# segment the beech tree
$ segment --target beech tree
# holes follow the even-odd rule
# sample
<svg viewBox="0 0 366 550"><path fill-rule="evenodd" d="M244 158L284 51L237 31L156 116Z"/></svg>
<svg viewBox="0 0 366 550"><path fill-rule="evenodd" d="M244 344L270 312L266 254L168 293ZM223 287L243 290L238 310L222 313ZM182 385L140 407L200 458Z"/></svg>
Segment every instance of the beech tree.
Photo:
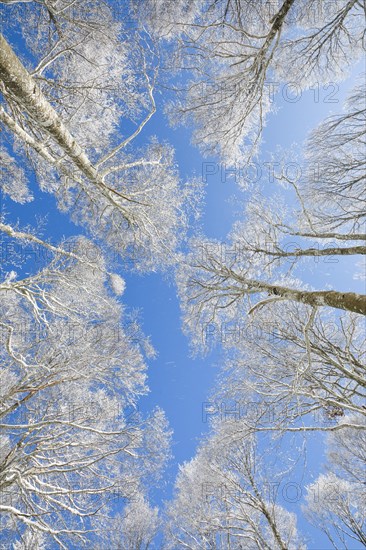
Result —
<svg viewBox="0 0 366 550"><path fill-rule="evenodd" d="M69 212L75 222L86 225L93 236L104 241L121 255L129 253L136 259L136 268L153 269L174 263L174 254L187 222L187 207L193 205L195 196L199 195L199 186L192 182L190 186L180 184L171 148L153 138L147 144L131 147L156 110L154 91L158 68L158 56L149 37L123 28L123 13L113 14L113 5L98 0L78 1L72 3L26 2L10 2L3 8L5 17L13 22L1 37L0 74L3 103L0 110L0 117L17 159L34 168L41 188L56 195L60 208ZM31 197L25 193L24 177L21 183L13 179L5 184L4 190L23 200ZM15 25L27 47L17 54L12 44ZM16 158L6 149L9 176ZM118 130L122 123L122 140Z"/></svg>
<svg viewBox="0 0 366 550"><path fill-rule="evenodd" d="M305 545L297 532L295 515L289 512L278 503L276 495L270 489L276 478L275 470L266 470L266 462L259 452L256 440L245 432L237 422L228 420L217 425L212 435L200 447L195 457L181 467L177 478L175 498L168 507L167 548L212 549L216 548L275 549L304 549Z"/></svg>
<svg viewBox="0 0 366 550"><path fill-rule="evenodd" d="M349 548L355 541L361 544L366 545L365 527L366 493L364 487L364 472L366 457L366 445L365 432L361 433L351 428L342 431L334 432L328 436L328 451L329 461L326 474L322 474L308 488L306 513L312 523L326 533L333 548ZM353 423L364 419L350 418L343 418L341 422Z"/></svg>
<svg viewBox="0 0 366 550"><path fill-rule="evenodd" d="M239 418L245 414L248 430L276 432L338 431L353 426L355 434L365 429L366 411L364 407L366 386L364 374L365 341L363 318L358 315L345 313L338 317L335 312L317 309L295 303L287 304L271 304L240 325L229 324L223 345L230 349L221 378L220 386L214 391L211 416L215 418L222 413L221 408L234 411Z"/></svg>
<svg viewBox="0 0 366 550"><path fill-rule="evenodd" d="M262 254L265 247L267 256L271 256L274 261L284 258L294 258L293 262L298 262L299 257L364 254L366 249L360 246L365 239L365 199L364 195L365 175L365 161L363 153L366 133L365 129L366 121L365 86L360 76L358 81L348 95L342 111L327 118L313 130L304 145L304 150L276 151L271 160L264 164L268 170L268 178L270 182L280 184L281 192L264 196L261 188L253 187L248 207L251 220L260 227L259 235L255 237L255 231L250 230L249 224L238 224L236 238L242 239L243 243ZM296 251L281 249L281 241L288 245L291 237L291 245L296 241ZM244 231L249 232L252 243L245 239ZM309 251L310 238L319 250L314 250L314 244Z"/></svg>
<svg viewBox="0 0 366 550"><path fill-rule="evenodd" d="M146 0L134 3L142 21L148 21L152 32L176 45L177 54L173 58L169 52L168 66L184 70L184 78L175 85L177 96L169 109L174 122L194 122L194 142L208 155L220 154L230 164L249 159L256 153L267 114L273 110L275 94L283 83L285 87L285 98L291 100L307 88L318 94L323 85L330 89L330 102L336 89L335 82L343 77L355 61L362 55L364 46L365 18L363 2L357 0L324 2L319 0L303 1L286 0L282 1L197 1ZM186 72L191 76L187 84Z"/></svg>
<svg viewBox="0 0 366 550"><path fill-rule="evenodd" d="M360 167L364 162L361 152L365 129L360 122L365 114L361 99L361 88L358 84L350 96L358 101L346 103L346 114L336 115L319 126L311 135L307 144L307 154L300 178L289 175L284 157L268 164L271 177L281 185L271 194L264 194L259 186L255 187L247 203L243 219L234 225L227 242L223 243L202 237L192 240L191 250L177 275L184 315L184 328L191 337L194 350L207 352L212 344L220 340L228 355L220 389L214 395L218 403L223 399L245 410L251 402L256 412L248 427L256 431L329 431L347 428L346 424L333 425L335 421L347 414L356 413L364 419L365 380L364 375L365 342L362 316L366 314L366 299L364 295L335 289L313 290L303 279L316 268L319 276L328 263L338 262L344 257L364 258L365 253L364 212L361 208L362 199L361 182L365 179ZM324 157L328 169L323 170L318 149ZM335 135L342 135L338 149L335 145ZM353 427L359 431L365 428L361 421ZM322 178L327 176L331 188L331 192ZM212 409L216 415L220 408L215 403ZM321 167L314 176L315 162ZM359 202L351 199L359 193ZM349 154L353 145L355 154Z"/></svg>
<svg viewBox="0 0 366 550"><path fill-rule="evenodd" d="M157 533L159 526L158 509L150 507L144 498L140 496L140 497L134 500L130 505L125 508L124 516L122 523L123 536L122 541L124 545L123 548L129 548L139 550L147 550Z"/></svg>
<svg viewBox="0 0 366 550"><path fill-rule="evenodd" d="M125 283L118 274L109 272L103 255L110 247L123 256L131 252L139 269L153 269L171 264L187 221L186 201L194 198L195 190L180 185L171 148L153 138L141 145L140 134L156 110L154 92L159 62L151 40L123 26L127 13L113 12L113 4L94 0L77 2L0 2L8 24L1 35L0 74L2 141L0 155L4 172L0 190L21 204L33 199L29 187L35 174L41 189L55 194L60 208L70 212L73 220L87 226L94 239L104 246L103 251L83 237L55 246L28 228L21 228L1 214L0 231L5 238L43 247L54 259L39 271L20 278L11 266L12 257L2 266L0 335L3 346L1 353L1 432L0 472L2 539L18 549L80 546L84 547L108 540L103 528L112 523L116 508L129 510L142 491L157 480L167 456L170 432L163 412L159 408L146 417L138 412L137 399L147 392L145 358L154 354L150 342L142 334L134 318L130 319L115 295L122 295ZM125 536L133 537L133 527L126 524Z"/></svg>
<svg viewBox="0 0 366 550"><path fill-rule="evenodd" d="M62 549L74 544L84 545L102 535L100 520L111 515L111 503L114 498L129 499L139 492L142 481L150 482L158 474L167 454L169 435L164 415L159 409L145 420L136 410L137 398L146 392L144 359L141 346L145 343L135 330L130 334L121 306L107 285L108 279L100 253L95 255L95 269L73 258L57 256L51 264L33 276L18 280L12 271L0 285L1 299L1 338L2 342L1 427L2 431L0 481L3 537L9 541L44 540L47 546L53 539ZM75 254L82 256L81 249L87 242L81 240Z"/></svg>
<svg viewBox="0 0 366 550"><path fill-rule="evenodd" d="M347 239L358 238L357 234L365 232L365 208L366 202L364 193L366 161L364 157L366 113L365 88L362 75L357 84L348 96L343 112L328 118L313 131L307 144L305 170L307 176L306 183L303 187L304 200L309 204L309 209L312 214L312 231L318 233L335 232L338 239Z"/></svg>
<svg viewBox="0 0 366 550"><path fill-rule="evenodd" d="M364 184L365 107L362 81L352 91L343 112L327 119L312 132L304 148L302 177L293 179L274 162L268 167L279 184L276 194L253 189L242 220L235 224L225 244L199 236L193 239L186 258L177 251L202 193L198 181L180 182L173 149L155 137L142 138L157 108L156 91L161 84L173 88L168 107L172 122L194 122L194 138L205 154L219 154L229 165L257 154L266 117L275 108L275 94L283 82L288 93L309 89L316 95L323 85L336 92L336 84L364 51L365 5L361 0L310 1L148 0L126 3L107 0L0 0L1 17L7 22L0 37L1 192L20 204L33 200L34 175L41 190L55 194L59 208L85 227L95 243L82 237L56 244L0 214L0 236L38 246L52 255L52 261L34 273L18 275L11 259L0 266L0 363L0 504L2 537L13 550L44 550L51 547L138 550L151 548L162 525L158 510L149 504L149 487L158 480L168 456L170 433L164 413L158 407L149 416L138 413L138 399L147 392L145 362L155 351L120 301L126 282L107 265L108 251L117 252L124 261L132 256L135 268L142 271L168 267L180 260L177 277L186 328L196 349L208 351L210 338L224 335L225 367L208 414L215 420L193 459L179 468L174 499L166 507L165 548L305 550L305 544L297 529L295 514L286 509L272 486L294 470L297 456L273 452L274 440L317 430L328 434L328 464L308 488L306 517L324 531L335 548L346 547L353 540L364 545L365 382L363 317L366 313L366 296L338 288L315 290L307 283L305 268L312 262L362 258L366 252ZM239 419L216 419L226 403Z"/></svg>
<svg viewBox="0 0 366 550"><path fill-rule="evenodd" d="M40 533L31 531L31 529L27 529L21 539L16 541L13 546L15 550L30 550L34 548L36 550L45 550L44 540L44 536Z"/></svg>
<svg viewBox="0 0 366 550"><path fill-rule="evenodd" d="M150 506L148 500L143 493L136 493L131 501L125 507L122 513L116 514L113 518L109 527L104 530L105 535L105 546L109 546L116 550L146 550L154 547L153 543L158 531L161 527L162 523L158 513L158 508Z"/></svg>
<svg viewBox="0 0 366 550"><path fill-rule="evenodd" d="M194 241L185 265L181 266L177 275L184 315L184 329L189 336L195 351L207 352L214 343L220 342L229 352L221 388L215 398L219 403L222 399L246 408L251 402L257 411L253 429L281 431L331 430L339 428L328 424L347 413L357 412L364 418L365 381L364 374L365 345L363 316L366 312L366 298L360 294L335 290L315 291L298 279L311 260L317 269L322 267L318 261L365 254L365 248L340 237L362 238L362 235L340 234L339 241L319 246L325 240L321 237L316 241L315 233L294 229L286 219L286 210L277 197L270 201L258 195L249 205L245 222L240 222L233 228L230 245L199 238ZM289 235L296 235L297 243L289 239ZM355 428L364 429L362 422Z"/></svg>
<svg viewBox="0 0 366 550"><path fill-rule="evenodd" d="M284 158L268 164L270 176L281 185L271 194L264 194L259 186L255 187L247 202L243 220L235 223L226 243L222 243L202 237L192 239L191 250L178 273L178 279L187 328L197 344L205 327L217 319L221 322L236 319L238 323L245 313L251 314L272 302L294 302L316 308L324 306L365 315L366 311L366 299L364 295L332 289L315 291L301 281L305 266L309 267L309 262L334 262L345 256L364 257L366 251L364 226L365 218L364 201L361 188L365 180L363 169L364 161L361 151L365 136L365 110L362 101L362 87L357 85L346 105L346 113L329 118L313 132L307 143L307 158L300 176L289 175ZM339 146L333 145L339 136Z"/></svg>
<svg viewBox="0 0 366 550"><path fill-rule="evenodd" d="M241 225L240 230L240 240L238 244L233 239L229 245L202 238L192 240L191 251L186 258L186 262L179 269L177 276L185 322L185 330L192 336L194 345L200 346L206 327L213 323L217 324L235 321L239 323L244 320L246 314L251 314L272 302L294 302L316 308L324 306L365 315L366 311L366 296L357 293L334 290L312 290L300 280L279 269L272 269L276 258L280 261L287 256L298 259L302 255L316 257L323 254L315 248L282 253L279 249L268 252L262 244L256 251L256 244L245 245L250 234L244 233ZM364 247L357 247L346 252L353 254L364 253ZM337 254L337 248L325 249L325 255ZM257 234L260 229L249 221L248 224Z"/></svg>

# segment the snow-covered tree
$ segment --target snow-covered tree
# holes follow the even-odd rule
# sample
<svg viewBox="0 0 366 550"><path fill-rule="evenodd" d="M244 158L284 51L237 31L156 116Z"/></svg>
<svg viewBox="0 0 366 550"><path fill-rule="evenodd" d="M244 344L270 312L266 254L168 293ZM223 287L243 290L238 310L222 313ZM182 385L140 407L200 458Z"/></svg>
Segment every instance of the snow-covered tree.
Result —
<svg viewBox="0 0 366 550"><path fill-rule="evenodd" d="M85 263L61 254L48 266L35 275L18 280L15 273L0 284L1 302L1 426L2 430L0 480L3 537L10 542L43 534L49 544L52 539L65 549L71 544L85 545L91 535L93 541L100 533L102 523L97 520L110 515L113 498L129 499L139 492L141 483L151 481L158 475L167 455L169 435L164 415L159 409L145 419L135 410L138 396L146 393L144 356L135 336L129 336L128 319L121 305L111 293L101 253L95 254L94 269ZM81 238L75 256L82 256L81 248L92 245Z"/></svg>
<svg viewBox="0 0 366 550"><path fill-rule="evenodd" d="M156 535L159 527L158 508L151 508L144 498L140 495L139 497L134 499L124 510L124 516L121 523L123 534L122 540L124 544L123 548L134 550L147 550L152 541Z"/></svg>
<svg viewBox="0 0 366 550"><path fill-rule="evenodd" d="M105 531L105 540L106 546L113 548L113 550L147 550L153 547L153 542L160 528L162 523L159 517L157 507L151 507L146 497L141 493L136 493L131 501L125 507L122 513L116 514L111 521L109 530Z"/></svg>
<svg viewBox="0 0 366 550"><path fill-rule="evenodd" d="M184 327L196 350L207 352L211 345L219 340L229 350L226 370L218 397L244 405L252 401L257 405L256 423L262 418L261 430L329 430L338 429L328 423L353 411L364 417L365 382L364 373L365 343L363 317L366 313L366 297L361 294L328 287L324 290L313 290L305 279L316 269L319 281L329 262L338 262L345 257L364 258L366 251L361 186L365 179L361 167L364 163L361 151L366 127L360 123L365 114L361 98L361 88L358 84L351 95L357 102L348 101L346 114L333 117L322 124L310 137L301 177L294 178L286 168L285 158L267 164L272 178L281 184L271 193L264 193L257 184L247 202L243 220L235 223L226 243L199 236L192 241L191 251L179 268L177 276L184 316ZM344 136L338 148L334 145L338 131ZM318 150L322 151L328 170L323 170ZM320 134L330 127L334 129L325 134L320 146ZM314 164L319 165L320 176L314 177Z"/></svg>
<svg viewBox="0 0 366 550"><path fill-rule="evenodd" d="M320 475L308 488L306 513L312 523L326 533L334 549L349 548L356 542L362 545L366 545L365 529L366 525L366 496L365 483L366 441L365 432L359 433L356 429L350 428L331 433L328 437L328 454L329 460L326 473ZM356 415L348 415L352 418L344 418L340 422L352 424L356 422L366 422L361 418L355 418Z"/></svg>
<svg viewBox="0 0 366 550"><path fill-rule="evenodd" d="M337 420L345 418L354 426L355 434L365 429L366 412L364 405L366 394L366 384L364 374L365 341L363 317L346 313L339 317L331 311L317 310L294 303L285 305L271 304L245 322L226 325L227 335L224 345L233 349L228 355L222 375L220 387L216 389L213 401L213 417L222 413L218 404L225 404L228 410L236 410L239 416L250 410L253 417L247 419L248 426L257 431L312 431L316 430L327 431L346 429L348 422L337 424ZM357 412L359 419L349 416Z"/></svg>
<svg viewBox="0 0 366 550"><path fill-rule="evenodd" d="M31 529L27 529L22 536L21 534L20 539L15 542L13 546L13 550L45 550L44 539L43 535L41 533L32 531Z"/></svg>
<svg viewBox="0 0 366 550"><path fill-rule="evenodd" d="M168 548L188 548L192 550L205 549L265 549L298 550L306 548L297 532L295 515L289 512L278 503L277 495L270 490L277 478L275 471L268 469L264 458L258 450L257 442L235 421L227 421L217 424L213 434L202 444L194 458L180 468L176 484L176 494L168 509L167 534Z"/></svg>
<svg viewBox="0 0 366 550"><path fill-rule="evenodd" d="M0 108L0 118L17 159L35 170L41 189L56 194L59 206L70 213L74 221L87 226L90 232L122 255L128 252L135 258L137 268L152 269L174 262L174 255L187 223L187 207L194 205L192 199L200 194L197 184L181 185L174 161L172 148L165 144L159 144L155 138L144 144L137 138L156 110L154 91L158 68L158 56L148 35L143 36L124 25L125 13L113 13L113 4L96 0L71 2L12 2L3 7L3 17L11 21L1 37L0 69L3 104ZM4 190L13 189L12 196L25 200L24 181L13 178L5 183ZM16 42L13 34L21 35ZM10 160L7 156L10 177Z"/></svg>
<svg viewBox="0 0 366 550"><path fill-rule="evenodd" d="M239 323L244 322L247 314L252 315L261 308L268 308L269 304L281 302L285 304L293 302L316 308L329 307L359 314L366 315L366 297L361 294L339 290L314 290L298 278L281 269L276 269L276 259L283 260L280 250L276 250L272 255L271 248L268 253L262 244L260 251L256 249L256 245L252 243L248 246L245 242L250 235L244 233L240 227L239 241L231 240L230 244L223 244L217 241L199 238L192 241L191 252L187 255L185 263L180 264L177 276L185 322L184 326L187 333L191 335L195 345L200 346L207 327L212 323L219 324L233 322ZM298 259L302 251L288 252L290 258ZM310 252L310 256L318 257L318 250L314 247ZM331 248L325 251L331 255L338 252ZM360 250L365 247L354 247ZM245 226L250 225L250 219ZM251 231L256 229L251 225Z"/></svg>
<svg viewBox="0 0 366 550"><path fill-rule="evenodd" d="M365 211L366 201L364 192L366 180L366 164L364 152L366 137L366 108L364 75L362 75L347 99L343 112L329 117L313 131L307 144L306 159L306 170L307 177L303 189L304 199L309 206L312 225L309 229L316 233L342 233L344 240L350 240L360 233L365 233Z"/></svg>
<svg viewBox="0 0 366 550"><path fill-rule="evenodd" d="M192 121L194 125L194 141L207 154L222 154L225 161L233 164L251 157L257 150L266 116L275 107L274 96L283 83L289 100L308 88L319 94L319 87L343 78L353 63L360 58L364 49L365 16L363 2L340 0L328 1L316 0L234 1L228 0L208 1L192 0L146 0L142 2L135 2L137 13L141 12L141 21L148 21L152 32L176 45L176 55L172 56L169 49L170 67L184 69L184 77L174 86L178 96L172 102L170 112L174 122ZM187 70L191 78L187 80Z"/></svg>
<svg viewBox="0 0 366 550"><path fill-rule="evenodd" d="M365 242L365 202L362 192L365 180L362 146L365 139L365 107L362 98L362 86L357 85L346 105L346 113L326 120L311 135L307 143L307 153L300 176L290 174L285 160L286 154L275 162L267 163L271 178L281 184L271 193L264 193L259 185L255 186L246 204L243 220L235 223L225 244L199 236L192 240L191 251L177 273L187 327L197 344L206 326L214 322L241 321L247 313L253 314L261 308L267 308L270 303L296 303L317 308L329 307L359 314L366 314L366 299L364 295L337 289L315 290L303 281L305 268L309 269L310 262L319 270L320 262L337 262L344 256L364 257L366 252Z"/></svg>

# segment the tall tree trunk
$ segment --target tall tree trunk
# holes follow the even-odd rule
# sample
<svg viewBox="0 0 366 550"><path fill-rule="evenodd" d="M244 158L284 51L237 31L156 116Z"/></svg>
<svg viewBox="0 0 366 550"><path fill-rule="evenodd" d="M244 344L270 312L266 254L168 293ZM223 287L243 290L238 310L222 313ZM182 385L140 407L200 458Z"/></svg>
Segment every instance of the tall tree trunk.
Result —
<svg viewBox="0 0 366 550"><path fill-rule="evenodd" d="M291 289L291 288L246 278L237 274L231 270L226 270L226 274L228 274L239 283L245 286L244 293L248 290L258 290L258 292L265 292L269 295L282 297L285 299L292 300L312 306L328 306L360 314L366 315L366 295L350 292L342 292L330 290L324 291L311 291Z"/></svg>
<svg viewBox="0 0 366 550"><path fill-rule="evenodd" d="M79 169L88 179L101 185L103 185L101 178L99 178L97 171L89 159L83 148L78 144L66 127L53 107L51 106L35 81L28 72L4 37L0 33L0 77L9 95L17 102L20 107L25 109L38 125L49 133L55 141L74 162Z"/></svg>
<svg viewBox="0 0 366 550"><path fill-rule="evenodd" d="M321 248L316 248L300 249L289 252L280 249L271 251L271 250L262 249L258 248L256 251L270 256L279 257L277 258L286 257L300 257L304 256L311 257L329 256L336 255L366 255L366 246L354 246L352 247L332 247L320 249Z"/></svg>
<svg viewBox="0 0 366 550"><path fill-rule="evenodd" d="M247 285L252 288L258 288L259 291L267 292L268 294L278 296L313 306L328 306L360 314L366 315L366 296L364 295L351 292L325 291L308 291L296 290L277 285L273 285L256 281L246 281Z"/></svg>

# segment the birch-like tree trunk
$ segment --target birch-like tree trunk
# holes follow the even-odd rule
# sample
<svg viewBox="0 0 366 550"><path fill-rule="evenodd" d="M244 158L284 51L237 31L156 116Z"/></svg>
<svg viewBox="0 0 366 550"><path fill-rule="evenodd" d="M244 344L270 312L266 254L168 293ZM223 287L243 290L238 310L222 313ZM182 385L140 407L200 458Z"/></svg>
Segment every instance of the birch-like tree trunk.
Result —
<svg viewBox="0 0 366 550"><path fill-rule="evenodd" d="M38 126L46 130L50 135L81 171L85 176L97 185L104 187L104 183L98 174L96 169L92 164L83 148L79 145L67 129L58 115L46 99L39 86L30 75L1 33L0 36L0 76L6 91L19 105L20 109L25 109Z"/></svg>
<svg viewBox="0 0 366 550"><path fill-rule="evenodd" d="M256 280L247 279L231 271L230 275L233 280L243 285L243 295L254 291L267 293L268 296L278 296L287 300L291 300L315 307L322 306L327 306L364 315L366 315L366 296L351 292L341 292L332 290L322 291L308 291L298 290L275 284L271 284Z"/></svg>
<svg viewBox="0 0 366 550"><path fill-rule="evenodd" d="M175 264L177 249L187 227L188 221L201 194L198 179L190 185L181 185L174 162L172 147L160 145L154 137L137 150L132 145L156 111L154 92L158 61L155 46L148 38L124 30L122 21L113 20L111 6L97 0L77 1L60 10L31 2L18 7L20 29L28 45L35 36L34 51L21 51L24 60L38 63L33 70L27 68L11 46L5 29L0 39L0 78L4 102L0 109L0 118L10 139L15 138L18 158L35 171L41 187L56 194L59 206L70 213L74 222L85 224L92 235L102 240L136 269L148 270ZM137 127L128 135L121 138L119 122L128 120ZM19 182L12 178L2 186L7 193L14 186L13 197L20 196ZM29 12L29 27L24 19ZM14 10L10 5L3 10Z"/></svg>

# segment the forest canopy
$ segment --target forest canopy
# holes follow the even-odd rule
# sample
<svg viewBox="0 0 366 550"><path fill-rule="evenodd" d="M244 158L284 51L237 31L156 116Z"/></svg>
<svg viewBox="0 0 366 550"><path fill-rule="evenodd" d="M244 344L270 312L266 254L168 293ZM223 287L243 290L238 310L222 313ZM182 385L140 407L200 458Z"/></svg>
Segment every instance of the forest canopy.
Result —
<svg viewBox="0 0 366 550"><path fill-rule="evenodd" d="M365 55L365 2L358 0L308 1L196 0L4 0L0 2L2 23L0 37L0 233L1 247L0 284L1 395L0 406L0 546L6 550L101 549L281 550L360 549L366 547L365 297L366 117L365 75L359 70ZM172 382L187 388L191 357L196 357L196 387L203 385L201 370L219 364L214 384L203 389L207 401L196 403L195 387L188 388L185 405L201 411L205 426L185 424L191 446L197 428L202 434L180 461L173 457L182 420L161 408ZM223 232L223 192L213 194L208 180L222 171L235 189L229 232ZM185 336L191 355L182 344L173 351L188 373L163 370L169 343L169 324ZM301 97L311 98L298 119L275 120ZM255 165L264 167L269 176L251 179L241 174ZM295 129L302 142L288 146L286 138ZM159 347L144 327L157 326ZM160 290L148 295L150 280L158 281ZM172 299L178 306L168 318ZM200 172L191 168L196 157Z"/></svg>

